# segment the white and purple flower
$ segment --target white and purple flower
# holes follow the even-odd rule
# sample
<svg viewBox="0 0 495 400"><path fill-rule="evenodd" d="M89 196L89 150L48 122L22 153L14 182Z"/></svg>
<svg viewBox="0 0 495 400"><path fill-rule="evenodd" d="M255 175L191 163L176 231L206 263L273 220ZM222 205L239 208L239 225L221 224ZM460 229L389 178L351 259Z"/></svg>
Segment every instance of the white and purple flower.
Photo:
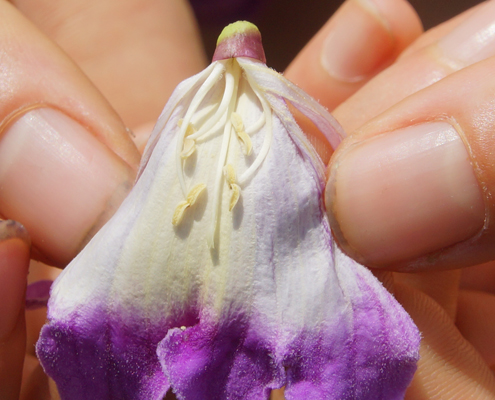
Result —
<svg viewBox="0 0 495 400"><path fill-rule="evenodd" d="M288 103L309 117L335 147L343 134L334 119L313 99L265 65L259 32L252 24L240 22L227 27L220 37L212 65L179 85L166 106L149 141L136 185L118 211L60 276L51 289L48 317L36 349L45 371L56 381L62 399L110 399L161 400L170 388L180 400L268 399L272 389L284 387L286 399L339 400L401 400L416 368L420 334L408 315L367 269L345 256L333 242L322 199L325 180L323 164L288 110Z"/></svg>

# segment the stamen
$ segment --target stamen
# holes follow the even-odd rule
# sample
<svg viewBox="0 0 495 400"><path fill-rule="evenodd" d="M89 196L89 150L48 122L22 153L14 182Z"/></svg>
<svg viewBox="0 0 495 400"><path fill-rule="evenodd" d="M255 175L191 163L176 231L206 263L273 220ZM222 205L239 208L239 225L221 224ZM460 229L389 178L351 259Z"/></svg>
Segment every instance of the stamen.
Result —
<svg viewBox="0 0 495 400"><path fill-rule="evenodd" d="M184 196L187 192L182 165L182 159L181 155L183 147L184 138L192 116L208 93L215 85L222 74L225 68L222 63L218 63L193 98L181 124L177 140L176 155L176 163L180 185Z"/></svg>
<svg viewBox="0 0 495 400"><path fill-rule="evenodd" d="M259 118L256 123L252 125L245 130L246 134L250 135L256 132L263 127L266 121L265 114L263 113L262 112Z"/></svg>
<svg viewBox="0 0 495 400"><path fill-rule="evenodd" d="M234 184L236 180L236 176L235 171L232 165L231 164L227 164L223 169L224 175L228 184L230 185Z"/></svg>
<svg viewBox="0 0 495 400"><path fill-rule="evenodd" d="M211 230L207 237L207 241L210 248L214 248L215 246L214 240L218 222L218 211L221 200L221 194L223 170L225 163L231 136L232 126L231 119L227 118L225 125L224 130L221 148L218 161L215 179L214 196L212 204L212 209L213 213ZM228 65L232 67L226 69L226 81L228 77L233 85L233 90L227 111L227 115L230 115L235 108L237 97L238 82L240 75L240 68L237 62L234 59L229 61Z"/></svg>
<svg viewBox="0 0 495 400"><path fill-rule="evenodd" d="M260 91L255 82L249 82L253 90L259 99L261 103L266 120L265 129L265 134L262 146L258 155L254 161L248 169L243 173L239 179L239 184L241 185L245 183L256 171L260 166L266 157L270 148L272 140L273 131L273 126L272 113L271 109L269 105Z"/></svg>
<svg viewBox="0 0 495 400"><path fill-rule="evenodd" d="M186 200L189 204L190 206L194 205L199 197L206 187L206 185L202 183L194 186L189 193Z"/></svg>
<svg viewBox="0 0 495 400"><path fill-rule="evenodd" d="M204 107L200 110L195 113L191 119L191 123L195 126L203 125L199 122L206 118L214 109L218 107L218 103L214 103ZM208 119L212 117L210 116L209 115Z"/></svg>
<svg viewBox="0 0 495 400"><path fill-rule="evenodd" d="M187 158L195 152L196 148L195 141L189 138L187 138L184 140L183 149L181 153L181 158L185 159Z"/></svg>
<svg viewBox="0 0 495 400"><path fill-rule="evenodd" d="M196 133L190 137L195 140L208 133L219 121L224 116L226 111L229 106L234 95L234 91L237 92L237 81L235 81L234 76L231 74L226 73L225 78L225 88L224 95L221 101L220 105L215 113Z"/></svg>
<svg viewBox="0 0 495 400"><path fill-rule="evenodd" d="M235 111L237 107L239 82L241 74L241 69L236 59L222 61L222 66L213 70L211 75L205 81L194 96L190 106L187 110L183 119L178 122L180 128L177 145L177 164L179 179L183 193L187 193L185 181L183 160L193 154L197 146L214 133L218 131L220 124L223 128L220 149L218 156L209 211L211 215L211 225L206 237L209 248L215 248L215 237L218 229L220 208L222 204L223 192L226 182L230 190L229 211L233 210L240 198L242 185L254 174L266 158L272 142L273 130L273 119L271 109L261 89L247 77L249 84L259 100L262 110L261 116L249 129L245 128L241 115ZM237 135L244 154L249 156L252 152L252 142L248 132L253 133L264 127L263 143L253 162L237 180L233 164L226 164L232 135ZM186 210L194 204L200 195L206 188L205 184L198 184L187 194L186 199L177 205L172 218L173 225L178 226L184 218ZM220 104L208 105L198 111L199 107L218 80L222 73L225 73L225 84L224 91ZM195 132L194 124L200 128Z"/></svg>
<svg viewBox="0 0 495 400"><path fill-rule="evenodd" d="M234 183L235 184L231 184L230 187L232 191L231 197L229 205L229 211L232 211L235 206L237 203L240 197L240 193L241 191L240 186Z"/></svg>
<svg viewBox="0 0 495 400"><path fill-rule="evenodd" d="M248 156L250 155L252 148L252 143L250 137L246 134L241 116L235 112L231 112L231 122L236 132L238 137L242 144L243 153Z"/></svg>
<svg viewBox="0 0 495 400"><path fill-rule="evenodd" d="M178 226L182 220L186 209L191 206L195 204L197 200L206 187L206 184L198 184L192 188L188 195L186 200L179 203L176 208L173 215L172 219L172 223L174 226Z"/></svg>
<svg viewBox="0 0 495 400"><path fill-rule="evenodd" d="M196 142L188 137L196 131L192 123L189 123L186 129L184 142L183 143L183 148L181 152L181 158L185 159L186 158L193 154L196 149L195 143ZM178 127L182 127L183 123L183 119L178 120Z"/></svg>
<svg viewBox="0 0 495 400"><path fill-rule="evenodd" d="M173 215L172 219L172 223L174 226L178 226L182 220L186 208L187 208L191 205L186 201L181 201L176 208Z"/></svg>
<svg viewBox="0 0 495 400"><path fill-rule="evenodd" d="M227 164L224 168L224 174L228 185L231 190L231 197L229 205L229 211L232 211L239 199L241 190L239 185L236 184L236 176L234 168L231 164Z"/></svg>

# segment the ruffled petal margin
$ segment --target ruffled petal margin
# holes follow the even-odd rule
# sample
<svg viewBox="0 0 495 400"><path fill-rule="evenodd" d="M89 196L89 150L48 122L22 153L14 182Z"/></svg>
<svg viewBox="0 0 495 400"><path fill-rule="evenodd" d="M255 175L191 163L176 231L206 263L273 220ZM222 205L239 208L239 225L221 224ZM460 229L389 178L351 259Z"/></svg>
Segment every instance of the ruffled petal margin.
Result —
<svg viewBox="0 0 495 400"><path fill-rule="evenodd" d="M156 353L156 346L163 336L159 329L151 330L144 329L144 322L132 325L115 317L102 310L87 315L74 315L70 320L60 321L53 320L42 328L37 346L37 354L47 374L55 379L61 399L80 400L108 400L112 399L145 400L162 400L169 388L169 384L160 367Z"/></svg>

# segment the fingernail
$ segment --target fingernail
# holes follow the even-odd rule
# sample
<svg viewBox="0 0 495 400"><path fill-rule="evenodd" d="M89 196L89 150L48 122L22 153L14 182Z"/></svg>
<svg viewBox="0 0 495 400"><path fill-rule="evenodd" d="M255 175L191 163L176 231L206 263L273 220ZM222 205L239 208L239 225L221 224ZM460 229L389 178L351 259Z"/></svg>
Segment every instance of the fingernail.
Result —
<svg viewBox="0 0 495 400"><path fill-rule="evenodd" d="M345 3L335 21L335 25L324 42L321 57L321 62L324 69L334 78L342 81L355 82L365 79L369 75L378 70L391 56L394 50L394 39L386 21L381 15L377 6L370 0L358 0Z"/></svg>
<svg viewBox="0 0 495 400"><path fill-rule="evenodd" d="M4 342L13 330L17 323L24 301L24 296L27 279L27 275L29 260L29 237L22 225L14 221L8 220L0 221L0 302L1 306L0 319L0 343Z"/></svg>
<svg viewBox="0 0 495 400"><path fill-rule="evenodd" d="M106 221L123 199L132 185L133 179L133 170L81 125L58 110L47 108L41 108L29 111L9 125L0 138L0 213L21 222L30 234L34 247L50 259L53 264L63 265L71 259L94 232Z"/></svg>
<svg viewBox="0 0 495 400"><path fill-rule="evenodd" d="M495 2L491 1L478 8L464 21L446 36L439 41L438 45L441 51L450 59L461 63L461 66L469 65L487 58L495 54Z"/></svg>
<svg viewBox="0 0 495 400"><path fill-rule="evenodd" d="M484 224L485 210L483 198L466 148L456 129L447 122L431 122L405 128L378 136L353 145L337 156L333 163L326 195L327 207L333 230L338 240L349 253L361 262L371 266L385 266L414 259L468 239L480 232Z"/></svg>

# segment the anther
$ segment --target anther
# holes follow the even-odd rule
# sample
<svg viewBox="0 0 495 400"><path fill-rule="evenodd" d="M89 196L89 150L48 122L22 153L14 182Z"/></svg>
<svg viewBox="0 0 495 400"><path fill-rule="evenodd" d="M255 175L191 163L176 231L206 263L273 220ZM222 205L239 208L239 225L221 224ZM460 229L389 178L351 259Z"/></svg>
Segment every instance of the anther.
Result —
<svg viewBox="0 0 495 400"><path fill-rule="evenodd" d="M180 154L181 158L185 159L192 155L195 152L196 148L196 143L194 139L189 138L189 136L195 134L196 130L193 125L194 124L189 123L186 129L185 134L185 138L184 138L182 150ZM177 124L179 128L181 128L183 123L183 119L180 119Z"/></svg>
<svg viewBox="0 0 495 400"><path fill-rule="evenodd" d="M193 139L187 138L186 138L183 145L183 149L181 153L181 158L185 159L192 155L195 152L196 148L196 143Z"/></svg>
<svg viewBox="0 0 495 400"><path fill-rule="evenodd" d="M235 206L237 203L240 197L240 191L241 193L240 186L234 183L230 185L230 186L232 193L231 192L231 197L229 205L229 211L232 211Z"/></svg>
<svg viewBox="0 0 495 400"><path fill-rule="evenodd" d="M199 184L194 186L188 194L186 200L179 203L176 208L173 215L172 219L172 223L174 226L178 226L182 220L186 209L191 206L195 204L200 195L204 190L206 188L206 184Z"/></svg>
<svg viewBox="0 0 495 400"><path fill-rule="evenodd" d="M186 201L181 201L176 208L172 217L172 223L174 226L178 226L182 220L184 215L185 210L191 205Z"/></svg>
<svg viewBox="0 0 495 400"><path fill-rule="evenodd" d="M238 137L242 144L243 152L246 155L250 155L252 148L252 144L251 139L245 130L243 122L241 116L235 112L231 112L231 119L232 125Z"/></svg>
<svg viewBox="0 0 495 400"><path fill-rule="evenodd" d="M236 176L234 168L231 164L227 164L224 168L224 174L227 182L231 190L231 196L229 206L229 211L232 211L239 199L241 190L239 185L235 183L236 181Z"/></svg>

